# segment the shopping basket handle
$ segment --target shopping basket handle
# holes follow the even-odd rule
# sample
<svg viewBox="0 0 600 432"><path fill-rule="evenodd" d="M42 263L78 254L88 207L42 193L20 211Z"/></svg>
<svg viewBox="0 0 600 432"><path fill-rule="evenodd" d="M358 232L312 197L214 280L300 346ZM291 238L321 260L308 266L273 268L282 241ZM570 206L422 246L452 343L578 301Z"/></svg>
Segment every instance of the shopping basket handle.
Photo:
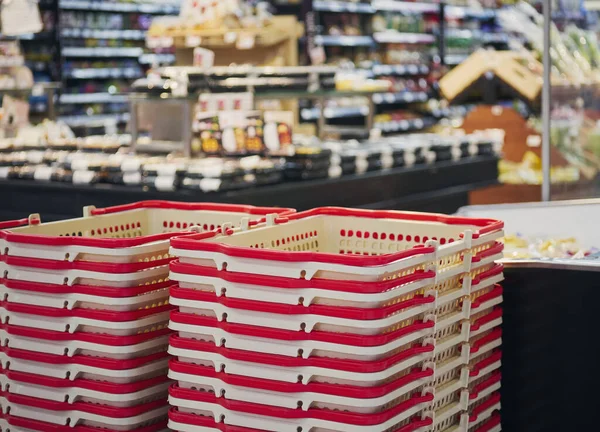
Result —
<svg viewBox="0 0 600 432"><path fill-rule="evenodd" d="M39 214L32 214L27 218L15 220L0 222L0 230L7 229L15 228L28 225L37 225L41 223L41 219Z"/></svg>

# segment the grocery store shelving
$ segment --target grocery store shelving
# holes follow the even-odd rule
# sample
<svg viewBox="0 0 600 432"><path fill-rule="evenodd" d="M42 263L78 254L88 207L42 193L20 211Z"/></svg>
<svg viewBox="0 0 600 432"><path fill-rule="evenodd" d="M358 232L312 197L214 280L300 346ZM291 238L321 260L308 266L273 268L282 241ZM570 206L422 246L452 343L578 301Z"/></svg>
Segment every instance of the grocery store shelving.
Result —
<svg viewBox="0 0 600 432"><path fill-rule="evenodd" d="M320 35L315 38L315 44L323 46L340 46L357 47L361 46L366 47L370 47L375 46L375 42L372 36L360 36L338 35Z"/></svg>
<svg viewBox="0 0 600 432"><path fill-rule="evenodd" d="M328 107L323 110L323 115L328 119L350 118L355 117L363 117L369 114L369 106L358 106L356 107ZM303 109L301 112L301 118L304 120L317 120L320 115L320 108L312 108L310 109Z"/></svg>
<svg viewBox="0 0 600 432"><path fill-rule="evenodd" d="M453 213L460 207L467 204L469 191L497 183L498 169L498 158L494 156L481 156L457 161L446 161L429 165L425 164L320 180L293 182L220 193L207 193L181 190L169 192L162 192L137 186L79 185L56 182L31 182L20 180L0 180L0 200L11 204L0 207L0 218L8 220L37 212L43 214L46 221L81 216L81 208L92 202L101 207L143 200L163 199L188 202L206 201L283 207L292 206L301 211L317 206L348 206L377 209L401 209ZM57 206L57 201L64 205Z"/></svg>
<svg viewBox="0 0 600 432"><path fill-rule="evenodd" d="M400 44L424 44L433 43L437 40L434 35L423 33L408 33L392 31L386 31L384 32L378 32L373 34L373 39L378 43L383 44L387 43Z"/></svg>
<svg viewBox="0 0 600 432"><path fill-rule="evenodd" d="M401 92L397 92L377 93L373 95L373 100L375 104L387 104L404 103L421 102L425 102L428 100L429 96L427 92L420 92L405 91Z"/></svg>
<svg viewBox="0 0 600 432"><path fill-rule="evenodd" d="M344 1L330 0L315 0L313 3L313 10L317 11L330 12L339 12L360 13L371 14L375 12L375 8L371 4L367 3L360 3Z"/></svg>
<svg viewBox="0 0 600 432"><path fill-rule="evenodd" d="M377 77L380 76L397 76L424 75L429 74L430 70L429 65L424 65L410 64L408 65L377 65L373 66L372 71L373 76Z"/></svg>
<svg viewBox="0 0 600 432"><path fill-rule="evenodd" d="M79 79L83 80L94 79L106 79L110 78L115 79L123 78L128 79L136 79L145 76L141 68L126 67L122 68L77 68L62 72L64 77L70 79Z"/></svg>
<svg viewBox="0 0 600 432"><path fill-rule="evenodd" d="M126 103L128 99L126 95L117 95L111 94L107 92L103 92L99 93L90 93L68 94L62 94L59 99L61 104L90 104L113 103Z"/></svg>
<svg viewBox="0 0 600 432"><path fill-rule="evenodd" d="M145 40L145 32L141 30L99 30L75 28L63 28L61 31L61 37L66 38L102 39L139 40Z"/></svg>
<svg viewBox="0 0 600 432"><path fill-rule="evenodd" d="M130 117L129 113L120 113L122 114L88 115L66 116L62 116L61 119L64 123L71 127L79 128L82 127L90 128L99 127L104 127L108 124L119 124L128 122Z"/></svg>
<svg viewBox="0 0 600 432"><path fill-rule="evenodd" d="M62 112L61 118L73 127L95 127L111 123L121 124L128 120L126 95L114 95L111 87L126 88L132 80L143 77L148 67L157 64L173 63L174 55L169 53L159 54L147 52L145 46L146 30L137 26L138 18L129 19L135 14L146 15L164 15L177 14L179 10L179 1L78 0L57 0L57 9L61 26L58 31L61 49L60 54L63 66L62 79L65 93L59 99ZM85 14L89 20L97 22L97 16L104 13L124 14L122 28L112 26L90 25L83 26L80 19L73 19L73 14Z"/></svg>
<svg viewBox="0 0 600 432"><path fill-rule="evenodd" d="M375 123L374 127L381 130L384 134L385 133L413 132L422 130L434 125L436 122L436 120L430 117L421 117L423 118L418 118L399 120L391 120L393 121Z"/></svg>
<svg viewBox="0 0 600 432"><path fill-rule="evenodd" d="M176 3L170 4L166 2L147 3L108 1L68 0L59 0L59 6L61 9L72 10L97 11L110 12L135 12L151 14L173 14L179 12L179 7Z"/></svg>
<svg viewBox="0 0 600 432"><path fill-rule="evenodd" d="M122 57L139 58L143 53L143 49L134 47L67 47L62 49L62 53L63 57L103 57L107 58L118 57Z"/></svg>

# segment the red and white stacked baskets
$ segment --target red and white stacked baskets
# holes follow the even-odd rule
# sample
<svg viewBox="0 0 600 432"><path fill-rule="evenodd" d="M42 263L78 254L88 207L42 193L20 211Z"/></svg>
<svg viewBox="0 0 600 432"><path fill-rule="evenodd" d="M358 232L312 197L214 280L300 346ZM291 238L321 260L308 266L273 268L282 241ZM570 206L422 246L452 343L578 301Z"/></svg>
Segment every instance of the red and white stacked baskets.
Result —
<svg viewBox="0 0 600 432"><path fill-rule="evenodd" d="M147 201L135 204L103 209L88 208L84 218L41 224L38 218L0 224L0 336L1 340L0 403L2 411L0 426L15 431L89 431L93 430L153 432L167 429L168 358L166 353L170 331L167 326L171 309L169 302L169 239L175 235L196 230L212 230L233 224L247 228L257 222L250 222L278 210L238 206Z"/></svg>
<svg viewBox="0 0 600 432"><path fill-rule="evenodd" d="M171 304L179 308L171 313L170 359L169 376L178 382L169 389L169 428L182 432L234 431L313 432L326 431L352 432L469 431L471 426L488 425L475 406L494 385L485 387L473 400L469 393L483 388L476 370L486 376L496 333L488 327L497 320L495 297L502 277L502 266L494 262L502 257L502 222L412 213L321 208L280 218L268 217L266 223L236 230L226 224L216 231L171 239L171 254L179 258L171 264Z"/></svg>

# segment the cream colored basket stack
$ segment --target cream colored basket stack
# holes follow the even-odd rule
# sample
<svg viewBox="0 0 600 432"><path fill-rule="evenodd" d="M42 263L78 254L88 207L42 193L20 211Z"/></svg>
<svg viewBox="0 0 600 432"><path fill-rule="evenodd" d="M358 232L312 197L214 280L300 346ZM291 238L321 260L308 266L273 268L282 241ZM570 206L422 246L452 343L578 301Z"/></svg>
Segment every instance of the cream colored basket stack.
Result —
<svg viewBox="0 0 600 432"><path fill-rule="evenodd" d="M171 289L171 328L169 377L175 381L169 391L169 428L182 432L206 432L211 431L334 432L486 432L499 430L499 356L502 290L503 268L495 262L502 257L502 222L417 213L321 208L282 217L268 216L265 223L237 228L227 224L215 231L173 238L170 253L178 259L171 263L170 279L176 283Z"/></svg>
<svg viewBox="0 0 600 432"><path fill-rule="evenodd" d="M266 215L279 210L212 204L189 204L155 201L148 201L104 209L87 208L82 218L50 223L41 223L38 216L0 224L0 361L2 368L0 372L0 430L49 432L54 431L106 432L119 431L155 432L167 429L168 360L169 316L173 307L169 304L169 264L172 259L168 252L172 236L217 229L222 226L251 226Z"/></svg>

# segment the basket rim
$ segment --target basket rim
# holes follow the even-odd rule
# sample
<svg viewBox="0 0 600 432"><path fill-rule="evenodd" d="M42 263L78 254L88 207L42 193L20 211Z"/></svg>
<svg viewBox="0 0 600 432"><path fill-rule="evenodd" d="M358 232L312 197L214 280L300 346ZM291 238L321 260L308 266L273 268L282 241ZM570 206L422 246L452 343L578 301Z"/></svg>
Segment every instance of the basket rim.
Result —
<svg viewBox="0 0 600 432"><path fill-rule="evenodd" d="M236 232L232 229L214 230L202 233L177 236L171 239L171 245L173 249L187 250L197 250L220 253L234 257L291 262L310 261L335 264L357 266L379 266L389 264L394 261L425 254L433 254L436 250L435 246L417 245L408 250L374 256L354 255L344 255L322 252L309 252L257 249L245 246L233 246L217 242L205 242L201 240L218 238L222 236L230 236ZM312 217L327 216L358 217L374 219L389 219L424 222L435 222L450 225L473 225L480 228L472 233L472 238L477 239L483 235L503 230L504 223L493 219L473 218L424 213L381 210L366 210L332 207L322 207L303 212L286 215L274 219L275 226Z"/></svg>
<svg viewBox="0 0 600 432"><path fill-rule="evenodd" d="M20 219L13 221L0 222L0 239L10 242L52 246L79 246L111 249L135 247L154 242L168 240L176 235L194 234L190 231L185 231L147 235L133 238L94 238L74 236L49 236L37 234L26 234L11 232L10 229L29 224L41 225L39 220ZM249 215L263 216L259 219L250 221L251 226L265 220L267 215L274 214L284 216L292 214L296 210L289 208L259 207L248 205L210 203L188 203L172 201L148 200L134 203L97 209L92 208L90 212L92 216L108 215L143 209L162 209L196 211L219 211L245 214Z"/></svg>

